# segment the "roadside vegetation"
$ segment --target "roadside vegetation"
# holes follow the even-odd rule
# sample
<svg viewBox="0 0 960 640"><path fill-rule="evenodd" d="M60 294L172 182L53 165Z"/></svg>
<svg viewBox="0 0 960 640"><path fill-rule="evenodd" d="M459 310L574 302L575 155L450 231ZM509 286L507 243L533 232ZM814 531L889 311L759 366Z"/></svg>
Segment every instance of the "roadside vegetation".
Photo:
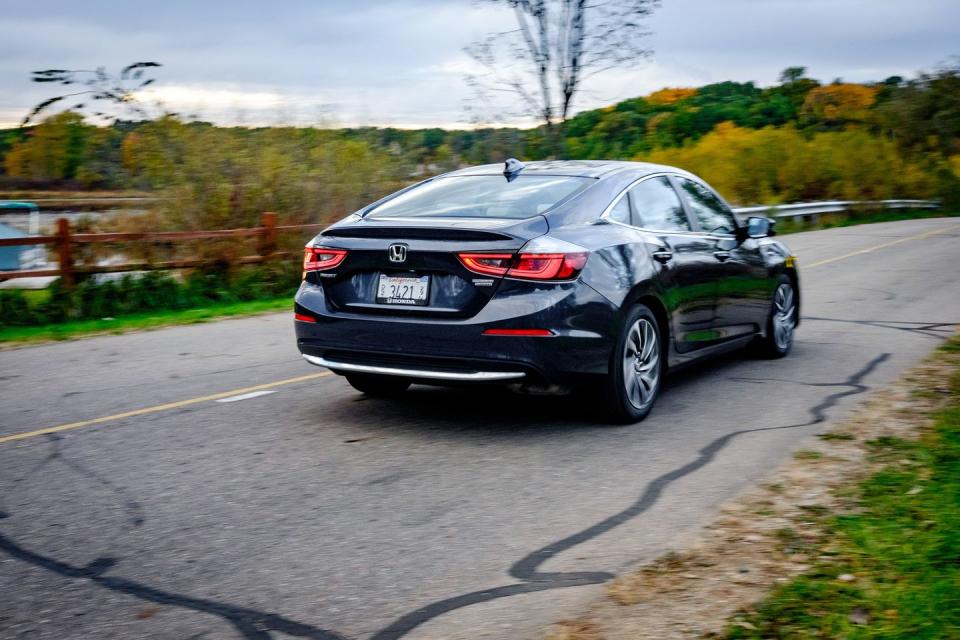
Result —
<svg viewBox="0 0 960 640"><path fill-rule="evenodd" d="M289 262L278 262L232 269L221 267L193 270L181 280L163 272L151 272L140 275L126 275L117 279L86 279L71 290L64 289L58 279L47 289L33 291L0 290L0 342L66 338L90 333L196 322L215 317L240 315L292 308L292 297L300 282L299 267Z"/></svg>
<svg viewBox="0 0 960 640"><path fill-rule="evenodd" d="M875 392L836 428L809 441L769 477L720 507L720 513L697 537L644 566L616 577L582 617L553 624L548 640L574 640L691 638L764 639L820 638L926 640L960 638L960 335L893 383Z"/></svg>
<svg viewBox="0 0 960 640"><path fill-rule="evenodd" d="M948 390L949 404L937 414L934 423L915 440L886 435L867 442L870 464L878 468L849 492L857 508L841 514L813 513L822 531L806 554L824 559L780 588L750 613L739 617L728 629L726 638L793 638L798 637L935 639L960 638L960 367L955 362ZM811 545L789 531L783 531L784 544ZM954 339L944 349L960 353L960 339Z"/></svg>
<svg viewBox="0 0 960 640"><path fill-rule="evenodd" d="M293 309L290 295L284 297L232 303L210 303L205 306L176 311L164 310L131 314L124 316L85 320L69 320L65 322L35 326L0 326L0 347L68 339L103 334L115 334L178 325L193 324L231 317L247 316Z"/></svg>

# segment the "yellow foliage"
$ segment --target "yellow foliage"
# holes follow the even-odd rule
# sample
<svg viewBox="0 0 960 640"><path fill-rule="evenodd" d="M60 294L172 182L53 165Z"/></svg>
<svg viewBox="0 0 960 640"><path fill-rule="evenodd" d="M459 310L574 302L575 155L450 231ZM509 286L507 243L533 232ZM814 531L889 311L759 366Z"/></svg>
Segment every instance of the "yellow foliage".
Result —
<svg viewBox="0 0 960 640"><path fill-rule="evenodd" d="M865 118L866 112L875 102L877 90L876 88L858 84L845 83L822 86L812 89L807 95L803 108L806 113L814 115L825 120L835 121L840 120L861 120Z"/></svg>
<svg viewBox="0 0 960 640"><path fill-rule="evenodd" d="M665 88L650 94L646 99L650 104L673 104L681 100L684 100L697 94L697 89L693 88Z"/></svg>
<svg viewBox="0 0 960 640"><path fill-rule="evenodd" d="M6 155L4 164L7 174L16 177L61 179L72 178L82 152L83 142L82 117L72 112L63 112L50 117L32 130L30 137L13 145Z"/></svg>
<svg viewBox="0 0 960 640"><path fill-rule="evenodd" d="M918 165L905 161L892 141L856 129L844 131L818 133L808 138L792 127L755 129L745 129L725 121L698 141L678 148L659 149L640 159L684 168L703 177L731 201L741 204L759 204L830 199L873 200L903 197L910 198L928 198L935 193L936 185L933 176Z"/></svg>

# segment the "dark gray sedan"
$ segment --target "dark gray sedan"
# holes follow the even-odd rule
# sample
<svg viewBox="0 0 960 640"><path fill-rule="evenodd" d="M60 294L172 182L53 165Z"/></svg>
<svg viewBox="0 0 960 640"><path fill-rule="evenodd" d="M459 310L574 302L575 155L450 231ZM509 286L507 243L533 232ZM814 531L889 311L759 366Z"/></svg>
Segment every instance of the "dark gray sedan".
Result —
<svg viewBox="0 0 960 640"><path fill-rule="evenodd" d="M591 389L603 399L597 404L606 418L621 422L641 421L652 409L666 371L725 350L752 345L771 358L788 354L800 315L797 263L786 246L773 239L773 221L758 216L740 222L725 201L703 180L678 168L634 162L554 161L523 163L510 159L503 165L474 166L431 178L379 200L324 230L305 249L303 283L294 302L298 347L306 360L342 375L358 390L373 395L401 394L412 382L434 384L501 383L524 389Z"/></svg>

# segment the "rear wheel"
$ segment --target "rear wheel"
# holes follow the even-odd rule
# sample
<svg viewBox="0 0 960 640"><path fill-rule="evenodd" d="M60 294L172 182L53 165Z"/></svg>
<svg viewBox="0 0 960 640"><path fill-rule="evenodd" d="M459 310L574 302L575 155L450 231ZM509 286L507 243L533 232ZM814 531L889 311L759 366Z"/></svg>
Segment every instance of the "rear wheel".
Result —
<svg viewBox="0 0 960 640"><path fill-rule="evenodd" d="M781 358L788 354L793 345L797 311L795 290L789 276L781 275L771 303L770 313L767 323L766 335L759 342L761 354L770 358Z"/></svg>
<svg viewBox="0 0 960 640"><path fill-rule="evenodd" d="M652 408L659 392L663 368L660 329L655 317L648 307L639 303L630 310L611 358L609 373L602 386L608 417L619 423L633 423L644 419Z"/></svg>
<svg viewBox="0 0 960 640"><path fill-rule="evenodd" d="M357 390L367 395L378 397L388 397L400 394L406 390L411 384L409 380L401 377L366 374L346 374L346 378L349 384Z"/></svg>

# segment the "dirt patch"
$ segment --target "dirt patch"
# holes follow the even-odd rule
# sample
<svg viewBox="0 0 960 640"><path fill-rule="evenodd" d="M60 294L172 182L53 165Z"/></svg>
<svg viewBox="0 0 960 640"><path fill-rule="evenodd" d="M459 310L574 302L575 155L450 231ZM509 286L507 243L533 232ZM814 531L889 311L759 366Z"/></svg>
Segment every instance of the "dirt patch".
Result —
<svg viewBox="0 0 960 640"><path fill-rule="evenodd" d="M754 486L721 507L721 514L690 548L672 552L636 571L616 577L608 586L604 597L594 603L582 618L558 622L547 631L547 640L631 640L717 637L731 622L752 629L748 621L736 618L738 613L766 597L772 588L809 569L813 563L831 562L830 547L819 521L824 514L851 513L857 508L853 491L855 484L874 468L867 456L867 442L884 436L914 439L948 398L950 374L960 361L960 352L938 352L927 361L906 373L898 382L873 394L850 418L808 442L762 484ZM842 574L838 579L855 579Z"/></svg>

